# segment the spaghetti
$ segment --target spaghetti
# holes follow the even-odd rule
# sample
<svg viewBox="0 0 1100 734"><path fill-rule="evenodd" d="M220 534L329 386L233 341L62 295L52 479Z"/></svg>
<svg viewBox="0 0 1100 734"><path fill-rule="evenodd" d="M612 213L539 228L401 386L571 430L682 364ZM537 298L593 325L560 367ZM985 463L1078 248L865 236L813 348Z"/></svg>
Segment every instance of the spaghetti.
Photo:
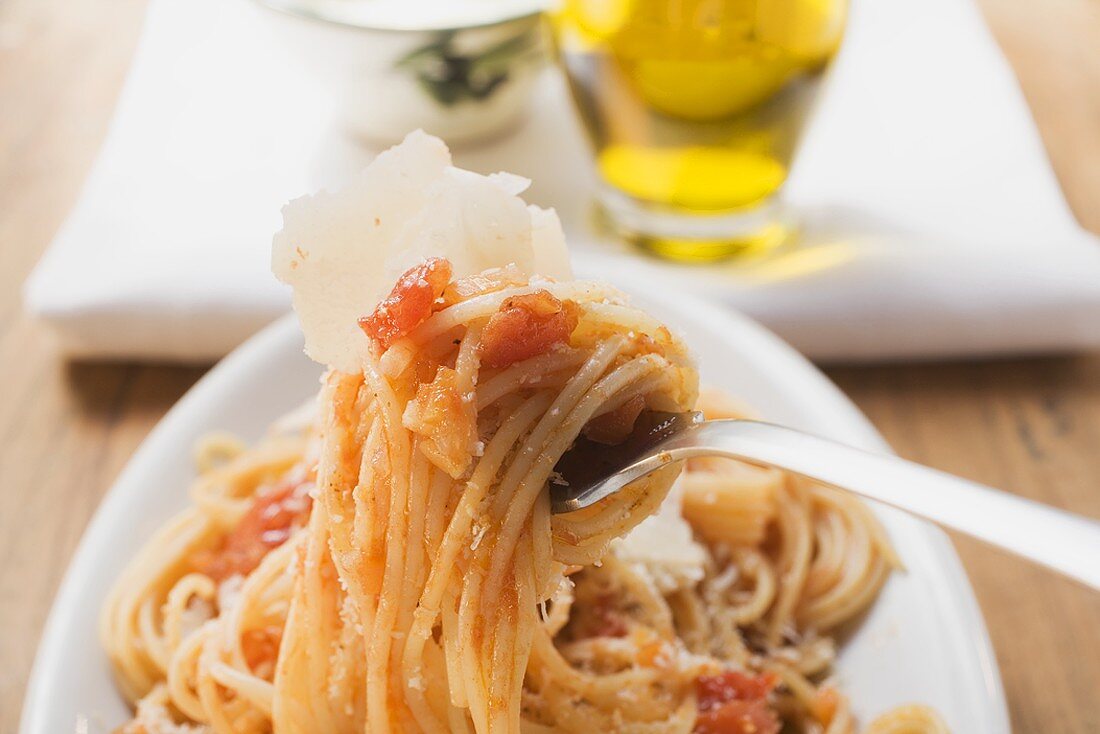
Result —
<svg viewBox="0 0 1100 734"><path fill-rule="evenodd" d="M855 498L787 475L727 460L693 460L677 483L678 512L693 526L699 573L696 578L632 554L630 541L611 543L659 509L677 469L668 468L590 511L551 517L545 489L557 460L585 428L604 428L641 407L683 411L696 403L695 375L681 342L606 286L576 283L514 284L515 276L497 273L453 285L452 292L486 289L442 307L385 349L378 342L359 375L332 372L325 378L317 421L246 451L221 443L203 453L221 457L192 488L193 506L153 538L118 582L103 615L103 637L127 697L141 701L132 731L159 734L167 722L184 721L214 732L591 732L732 732L730 707L764 733L781 721L833 733L854 730L847 702L833 687L814 683L826 674L835 652L826 632L866 609L896 561L875 519ZM534 293L552 310L572 303L576 320L567 337L537 354L492 368L480 366L494 319ZM713 418L735 414L712 396L700 405ZM939 731L929 724L899 728L886 721L870 731ZM519 331L504 341L513 347L525 337Z"/></svg>
<svg viewBox="0 0 1100 734"><path fill-rule="evenodd" d="M125 734L243 734L384 733L539 734L605 731L644 734L777 734L784 724L798 731L838 734L855 731L847 700L826 678L836 650L829 633L871 604L897 560L871 512L852 497L787 475L727 460L694 460L685 468L671 464L585 511L551 516L547 485L560 479L553 468L579 436L612 444L628 435L642 410L685 411L698 405L715 418L732 412L724 400L698 396L696 371L681 340L610 287L600 284L529 276L514 266L456 276L454 263L436 256L414 264L380 303L359 319L359 347L337 351L311 418L282 424L254 449L223 438L203 444L191 507L161 528L119 577L101 614L101 636L124 694L136 707ZM872 723L866 732L945 732L934 712L909 706Z"/></svg>

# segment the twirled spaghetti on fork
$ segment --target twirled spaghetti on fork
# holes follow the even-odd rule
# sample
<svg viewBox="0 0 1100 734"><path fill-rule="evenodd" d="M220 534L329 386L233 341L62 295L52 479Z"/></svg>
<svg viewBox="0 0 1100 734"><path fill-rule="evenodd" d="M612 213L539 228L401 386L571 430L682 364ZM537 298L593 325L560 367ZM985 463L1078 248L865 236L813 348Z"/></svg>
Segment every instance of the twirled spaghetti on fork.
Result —
<svg viewBox="0 0 1100 734"><path fill-rule="evenodd" d="M625 439L644 410L685 411L699 404L697 374L683 342L608 285L571 280L559 250L560 231L552 214L519 205L513 178L486 179L453 170L441 144L420 134L379 159L358 186L384 200L387 185L415 204L392 219L386 207L341 208L340 194L290 205L276 249L276 272L293 285L311 356L329 364L314 415L246 450L220 441L207 445L191 508L160 531L120 577L102 614L102 636L125 694L138 705L127 732L383 733L699 732L703 734L776 734L784 723L802 731L853 732L847 701L824 680L835 651L826 633L870 605L896 560L875 519L856 499L774 471L709 459L668 466L587 511L551 516L547 489L558 461L580 436L609 445ZM933 713L912 707L871 724L873 731L943 731ZM383 268L362 250L372 239L393 244ZM729 409L711 397L701 407L718 415ZM410 266L392 282L393 263Z"/></svg>

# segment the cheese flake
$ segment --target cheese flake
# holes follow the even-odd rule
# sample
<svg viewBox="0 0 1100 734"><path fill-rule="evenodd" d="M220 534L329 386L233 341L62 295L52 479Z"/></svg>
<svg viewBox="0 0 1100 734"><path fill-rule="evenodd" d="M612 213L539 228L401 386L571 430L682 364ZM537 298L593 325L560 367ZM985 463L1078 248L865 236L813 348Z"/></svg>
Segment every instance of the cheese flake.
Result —
<svg viewBox="0 0 1100 734"><path fill-rule="evenodd" d="M572 277L560 223L555 212L527 205L519 196L530 181L504 172L485 176L453 167L449 151L439 139L417 130L396 146L381 154L343 189L297 198L283 208L283 229L273 238L272 269L278 279L292 287L294 305L305 335L306 353L315 360L342 372L358 372L367 342L356 321L371 313L406 269L430 256L450 259L456 279L512 263L528 276L540 275L564 281Z"/></svg>

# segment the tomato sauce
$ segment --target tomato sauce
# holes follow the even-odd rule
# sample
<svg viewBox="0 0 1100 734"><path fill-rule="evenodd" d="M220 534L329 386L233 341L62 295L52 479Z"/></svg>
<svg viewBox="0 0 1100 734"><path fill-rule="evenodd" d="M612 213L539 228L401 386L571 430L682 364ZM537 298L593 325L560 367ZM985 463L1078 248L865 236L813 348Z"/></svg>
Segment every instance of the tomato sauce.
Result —
<svg viewBox="0 0 1100 734"><path fill-rule="evenodd" d="M773 674L753 676L733 671L725 671L715 675L702 676L695 682L699 712L693 734L779 734L780 724L777 715L767 702L767 697L778 682L778 678Z"/></svg>

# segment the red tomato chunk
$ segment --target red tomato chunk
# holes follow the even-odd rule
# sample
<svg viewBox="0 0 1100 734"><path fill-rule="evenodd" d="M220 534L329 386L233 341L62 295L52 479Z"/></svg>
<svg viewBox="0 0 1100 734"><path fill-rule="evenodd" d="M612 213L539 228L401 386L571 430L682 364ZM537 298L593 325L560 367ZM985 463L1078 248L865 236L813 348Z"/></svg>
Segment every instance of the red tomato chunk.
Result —
<svg viewBox="0 0 1100 734"><path fill-rule="evenodd" d="M700 677L696 682L699 714L694 729L694 734L779 734L780 724L777 715L767 703L767 696L779 681L774 674L752 676L734 671L726 671L716 675Z"/></svg>
<svg viewBox="0 0 1100 734"><path fill-rule="evenodd" d="M389 295L375 309L370 315L359 319L358 323L361 329L384 349L389 347L393 342L409 333L431 316L436 300L441 297L452 277L452 265L447 259L430 258L408 270L401 276Z"/></svg>
<svg viewBox="0 0 1100 734"><path fill-rule="evenodd" d="M246 575L256 568L268 553L285 542L297 528L305 524L312 502L309 492L314 486L312 482L292 482L288 481L256 496L252 506L232 531L227 535L219 548L198 554L193 561L199 570L220 582L235 575Z"/></svg>
<svg viewBox="0 0 1100 734"><path fill-rule="evenodd" d="M502 368L546 352L556 346L567 343L579 320L579 308L571 301L561 301L547 291L540 290L533 293L507 298L502 304L500 310L491 317L482 334L479 346L479 354L483 367Z"/></svg>

